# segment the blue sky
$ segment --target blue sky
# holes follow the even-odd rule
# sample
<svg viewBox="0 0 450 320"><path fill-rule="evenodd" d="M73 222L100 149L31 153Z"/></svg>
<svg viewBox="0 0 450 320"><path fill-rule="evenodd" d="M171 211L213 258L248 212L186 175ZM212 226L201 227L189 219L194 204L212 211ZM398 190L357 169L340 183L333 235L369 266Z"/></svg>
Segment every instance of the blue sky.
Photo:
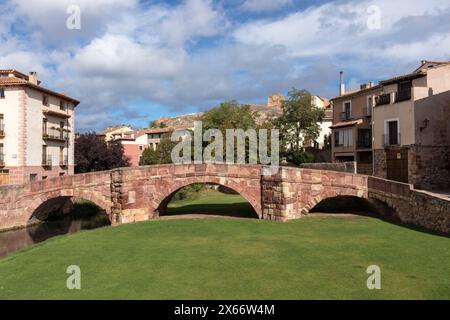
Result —
<svg viewBox="0 0 450 320"><path fill-rule="evenodd" d="M331 98L337 94L339 71L344 70L347 87L355 88L360 84L410 72L423 60L450 60L450 2L446 0L415 1L407 0L367 0L323 1L301 0L185 0L181 1L141 0L0 0L3 9L0 13L0 68L14 68L23 72L36 71L45 86L73 96L82 101L77 110L77 131L99 130L106 126L125 123L144 128L149 121L161 117L202 111L223 101L235 99L243 103L265 103L271 93L286 93L293 87L307 89L316 94ZM81 30L66 29L67 8L74 4L80 8Z"/></svg>

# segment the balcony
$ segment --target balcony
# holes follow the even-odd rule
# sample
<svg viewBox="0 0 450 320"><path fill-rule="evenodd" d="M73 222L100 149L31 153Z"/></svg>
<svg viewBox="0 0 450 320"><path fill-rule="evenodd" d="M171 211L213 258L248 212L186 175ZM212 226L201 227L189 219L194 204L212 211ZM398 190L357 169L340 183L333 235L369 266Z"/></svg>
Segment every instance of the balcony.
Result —
<svg viewBox="0 0 450 320"><path fill-rule="evenodd" d="M51 167L52 165L52 156L50 155L43 155L42 164L45 167Z"/></svg>
<svg viewBox="0 0 450 320"><path fill-rule="evenodd" d="M2 153L0 153L0 165L1 167L5 166L5 162L4 158L5 160L5 155Z"/></svg>
<svg viewBox="0 0 450 320"><path fill-rule="evenodd" d="M397 135L383 134L383 145L384 147L391 146L400 146L401 144L401 136L399 132Z"/></svg>
<svg viewBox="0 0 450 320"><path fill-rule="evenodd" d="M68 165L68 157L66 154L64 157L60 157L60 166L63 167L67 167Z"/></svg>
<svg viewBox="0 0 450 320"><path fill-rule="evenodd" d="M69 136L67 131L64 131L64 129L56 128L51 128L47 129L44 129L43 135L43 139L46 140L50 140L60 142L65 142L68 140Z"/></svg>
<svg viewBox="0 0 450 320"><path fill-rule="evenodd" d="M68 114L60 111L52 110L47 108L43 110L43 114L59 118L66 119L70 118L72 116Z"/></svg>
<svg viewBox="0 0 450 320"><path fill-rule="evenodd" d="M350 120L351 118L351 114L348 112L341 112L340 115L340 119L343 120Z"/></svg>
<svg viewBox="0 0 450 320"><path fill-rule="evenodd" d="M390 104L391 102L391 94L384 94L380 95L375 98L376 106L385 105Z"/></svg>
<svg viewBox="0 0 450 320"><path fill-rule="evenodd" d="M5 126L4 123L0 123L0 138L4 138L5 136L5 129L4 131Z"/></svg>
<svg viewBox="0 0 450 320"><path fill-rule="evenodd" d="M395 103L401 102L404 101L411 100L412 94L411 89L407 90L404 90L396 92L395 97Z"/></svg>

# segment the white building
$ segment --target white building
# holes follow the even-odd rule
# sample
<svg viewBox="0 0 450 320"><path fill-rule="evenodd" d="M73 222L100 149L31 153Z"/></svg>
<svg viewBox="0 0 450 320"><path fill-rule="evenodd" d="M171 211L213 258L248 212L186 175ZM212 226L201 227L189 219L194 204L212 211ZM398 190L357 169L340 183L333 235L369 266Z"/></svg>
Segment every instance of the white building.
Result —
<svg viewBox="0 0 450 320"><path fill-rule="evenodd" d="M63 94L52 91L41 86L36 73L32 71L28 76L15 70L0 70L0 184L14 184L60 176L74 174L74 111L79 101Z"/></svg>

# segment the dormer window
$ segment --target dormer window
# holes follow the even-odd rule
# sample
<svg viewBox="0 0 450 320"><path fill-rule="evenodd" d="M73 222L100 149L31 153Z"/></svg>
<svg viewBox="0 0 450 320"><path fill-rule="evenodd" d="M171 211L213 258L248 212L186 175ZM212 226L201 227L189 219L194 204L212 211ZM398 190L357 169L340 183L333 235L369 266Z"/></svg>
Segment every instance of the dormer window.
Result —
<svg viewBox="0 0 450 320"><path fill-rule="evenodd" d="M42 104L45 106L49 106L49 103L48 96L45 96L45 94L42 98Z"/></svg>

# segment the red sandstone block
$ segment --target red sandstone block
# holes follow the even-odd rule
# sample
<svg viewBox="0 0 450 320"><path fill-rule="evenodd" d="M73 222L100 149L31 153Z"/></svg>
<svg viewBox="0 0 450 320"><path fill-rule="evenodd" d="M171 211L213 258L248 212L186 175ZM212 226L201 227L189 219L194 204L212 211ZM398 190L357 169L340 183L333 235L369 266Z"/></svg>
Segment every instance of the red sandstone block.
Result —
<svg viewBox="0 0 450 320"><path fill-rule="evenodd" d="M203 173L206 172L207 166L206 164L196 164L194 165L195 167L195 171L196 173L203 172Z"/></svg>

